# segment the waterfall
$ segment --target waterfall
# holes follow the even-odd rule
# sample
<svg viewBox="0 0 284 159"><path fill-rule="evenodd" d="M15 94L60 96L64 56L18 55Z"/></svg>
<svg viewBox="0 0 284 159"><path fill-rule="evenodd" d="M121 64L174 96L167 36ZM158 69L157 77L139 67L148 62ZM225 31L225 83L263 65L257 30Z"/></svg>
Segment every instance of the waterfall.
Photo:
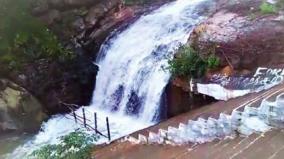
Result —
<svg viewBox="0 0 284 159"><path fill-rule="evenodd" d="M97 112L99 119L98 126L99 130L105 133L105 117L109 115L112 139L116 139L120 137L149 126L159 121L160 103L163 91L170 78L170 74L166 69L168 59L173 57L173 54L176 49L187 42L188 37L194 26L201 22L205 17L201 15L200 9L204 9L202 4L209 5L205 0L177 0L177 1L167 4L147 15L142 16L135 22L123 31L107 41L102 47L99 57L96 62L99 66L99 71L97 76L96 85L91 105L86 108L86 117L93 123L93 112ZM65 135L81 127L72 120L62 115L57 115L42 125L42 130L34 138L34 139L23 146L15 150L12 156L18 156L23 151L30 151L42 145L49 143L53 144L58 142L58 137ZM98 142L105 142L107 139L103 139ZM81 113L81 108L76 112Z"/></svg>
<svg viewBox="0 0 284 159"><path fill-rule="evenodd" d="M159 120L160 98L167 83L171 75L164 69L167 65L167 60L173 55L173 51L181 45L186 43L193 26L200 22L202 18L196 11L196 5L200 3L200 0L180 0L160 8L149 15L143 16L127 29L112 39L107 44L106 48L103 48L97 61L100 67L100 70L97 77L97 86L94 95L92 105L94 107L99 107L105 110L116 112L123 115L133 115L144 121L155 121Z"/></svg>

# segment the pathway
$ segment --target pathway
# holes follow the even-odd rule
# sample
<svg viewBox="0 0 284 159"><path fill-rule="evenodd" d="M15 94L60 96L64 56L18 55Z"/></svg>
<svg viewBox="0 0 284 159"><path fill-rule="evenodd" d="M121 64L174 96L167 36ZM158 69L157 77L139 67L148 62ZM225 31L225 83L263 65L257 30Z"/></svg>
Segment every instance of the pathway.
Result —
<svg viewBox="0 0 284 159"><path fill-rule="evenodd" d="M236 159L242 159L246 158L251 159L265 159L269 158L274 159L280 159L284 152L284 132L280 130L274 130L261 134L254 134L247 137L237 137L233 139L219 140L204 144L196 145L173 146L167 145L144 145L140 144L136 145L129 142L122 142L116 141L109 145L101 148L97 148L93 153L94 158L99 159L186 159L190 158L195 159L225 159L229 158ZM137 138L139 133L146 136L151 132L158 132L159 129L167 129L168 126L177 127L181 123L187 123L189 119L192 120L196 120L200 117L207 119L209 117L218 118L220 113L230 114L235 109L242 111L245 105L258 106L264 98L269 100L273 100L279 94L284 92L284 86L283 84L264 91L248 95L227 101L221 101L195 110L170 119L152 127L133 133L132 136Z"/></svg>

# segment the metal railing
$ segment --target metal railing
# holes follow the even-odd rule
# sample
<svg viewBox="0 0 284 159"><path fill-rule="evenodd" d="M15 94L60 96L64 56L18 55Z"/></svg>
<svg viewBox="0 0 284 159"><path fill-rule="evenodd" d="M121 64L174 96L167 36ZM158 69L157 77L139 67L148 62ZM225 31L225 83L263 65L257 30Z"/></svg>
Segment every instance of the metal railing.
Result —
<svg viewBox="0 0 284 159"><path fill-rule="evenodd" d="M80 106L73 104L69 104L61 102L59 103L67 108L72 112L65 115L67 115L66 117L70 119L74 119L74 121L78 124L82 125L88 130L95 131L95 133L106 138L108 138L109 141L111 141L111 135L110 130L109 119L110 118L106 117L106 121L107 135L104 134L98 130L98 123L97 116L98 116L96 112L90 112L88 113L92 113L94 117L94 127L87 123L88 120L88 122L92 122L92 121L86 118L86 112L85 108L82 108L82 116L81 116L74 110L76 110L81 107ZM70 117L67 117L68 116Z"/></svg>

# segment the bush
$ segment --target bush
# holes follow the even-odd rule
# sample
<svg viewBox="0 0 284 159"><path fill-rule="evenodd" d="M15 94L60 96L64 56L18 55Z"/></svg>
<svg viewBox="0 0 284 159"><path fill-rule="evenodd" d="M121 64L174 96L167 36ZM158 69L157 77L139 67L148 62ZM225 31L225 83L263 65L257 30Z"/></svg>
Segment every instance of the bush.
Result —
<svg viewBox="0 0 284 159"><path fill-rule="evenodd" d="M263 2L260 6L260 10L262 14L273 14L277 12L277 8L276 5L268 3L269 2Z"/></svg>
<svg viewBox="0 0 284 159"><path fill-rule="evenodd" d="M210 55L209 58L204 59L200 57L198 53L193 49L192 48L187 46L183 46L178 50L177 57L173 59L168 61L169 65L169 69L173 76L188 77L198 78L204 76L204 75L209 68L215 68L219 65L220 61L218 58L213 55Z"/></svg>
<svg viewBox="0 0 284 159"><path fill-rule="evenodd" d="M46 58L54 60L64 60L71 59L73 55L69 50L65 49L59 42L57 38L49 29L39 22L36 18L29 14L29 0L0 0L0 17L1 15L0 24L0 63L5 65L12 69L16 68L20 68L23 64L37 60L42 58Z"/></svg>
<svg viewBox="0 0 284 159"><path fill-rule="evenodd" d="M220 64L220 59L214 55L212 54L208 57L207 62L207 64L208 68L213 69L217 68Z"/></svg>
<svg viewBox="0 0 284 159"><path fill-rule="evenodd" d="M89 159L91 154L91 150L93 146L93 142L97 140L97 137L93 135L89 135L85 133L78 131L70 133L66 136L62 137L59 144L55 145L47 145L43 147L42 147L38 150L34 151L30 157L34 157L38 159Z"/></svg>

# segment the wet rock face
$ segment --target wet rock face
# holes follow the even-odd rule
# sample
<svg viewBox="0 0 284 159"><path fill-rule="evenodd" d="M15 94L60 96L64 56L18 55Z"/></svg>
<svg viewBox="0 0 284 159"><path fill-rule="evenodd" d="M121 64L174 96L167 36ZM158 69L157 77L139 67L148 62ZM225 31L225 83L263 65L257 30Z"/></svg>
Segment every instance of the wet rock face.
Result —
<svg viewBox="0 0 284 159"><path fill-rule="evenodd" d="M70 111L67 107L61 104L62 102L80 105L88 105L91 101L97 73L98 69L93 62L96 57L101 45L110 34L115 29L123 25L127 26L128 22L133 20L136 16L148 11L145 6L124 6L121 0L36 0L31 8L33 15L37 17L49 27L54 32L65 47L75 52L76 58L70 62L62 63L43 59L32 63L24 67L22 73L14 72L9 72L9 78L25 88L39 99L50 115ZM161 3L168 0L157 0Z"/></svg>
<svg viewBox="0 0 284 159"><path fill-rule="evenodd" d="M206 55L213 46L217 55L221 58L222 66L229 66L236 70L248 69L253 70L260 66L265 66L269 67L283 64L284 60L284 48L283 44L284 40L284 26L283 11L280 10L278 13L268 15L261 13L259 7L263 1L259 0L254 1L240 0L235 1L229 0L225 3L220 1L218 5L219 7L215 13L206 21L197 27L191 36L189 41L193 42L194 46Z"/></svg>
<svg viewBox="0 0 284 159"><path fill-rule="evenodd" d="M215 101L213 98L206 96L194 94L188 91L190 90L188 83L184 82L187 80L181 79L175 79L168 84L165 91L166 97L166 101L167 109L166 107L167 113L167 117L170 118L189 111L211 103Z"/></svg>
<svg viewBox="0 0 284 159"><path fill-rule="evenodd" d="M96 75L98 70L97 66L92 63L94 62L87 58L78 56L74 60L63 63L56 61L43 60L35 61L28 65L23 68L20 74L17 72L12 72L9 78L26 89L33 94L36 98L40 100L49 115L71 111L67 107L61 103L70 103L80 105L88 105L91 100L94 87L96 79Z"/></svg>
<svg viewBox="0 0 284 159"><path fill-rule="evenodd" d="M47 116L43 111L43 107L42 106L37 99L24 89L10 81L4 79L0 79L0 134L6 132L24 132L37 130L42 122Z"/></svg>
<svg viewBox="0 0 284 159"><path fill-rule="evenodd" d="M41 101L49 115L70 111L67 107L61 104L62 102L80 105L88 105L91 100L98 68L93 62L99 49L101 44L110 33L119 25L127 19L134 16L132 9L121 5L123 1L119 0L35 0L31 7L32 14L47 25L57 36L65 48L73 50L76 58L71 61L62 62L58 61L52 61L47 59L43 59L27 64L22 68L21 72L13 71L4 74L3 77L8 77L27 90L32 93L35 97Z"/></svg>
<svg viewBox="0 0 284 159"><path fill-rule="evenodd" d="M132 8L124 6L122 0L103 0L105 1L97 0L37 0L32 6L32 11L33 15L37 16L40 20L46 24L64 41L68 43L72 43L77 48L82 48L82 49L86 55L95 57L93 52L98 50L101 44L109 34L111 32L122 23L134 17L134 11Z"/></svg>

